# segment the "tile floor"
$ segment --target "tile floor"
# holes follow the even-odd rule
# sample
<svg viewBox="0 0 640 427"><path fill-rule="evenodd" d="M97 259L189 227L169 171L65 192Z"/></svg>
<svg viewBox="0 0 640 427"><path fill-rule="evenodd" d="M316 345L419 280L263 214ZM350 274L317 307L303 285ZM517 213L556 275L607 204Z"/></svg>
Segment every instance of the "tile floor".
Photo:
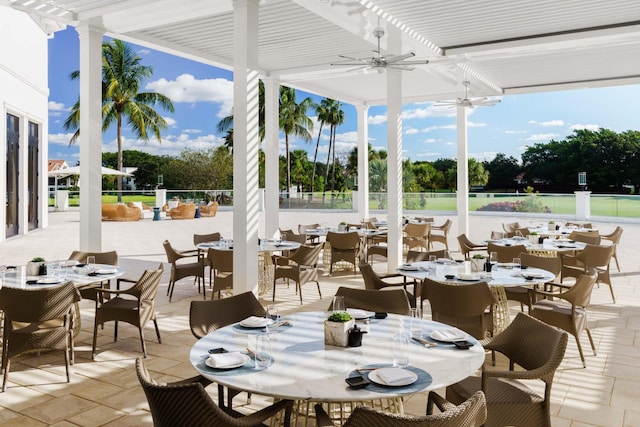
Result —
<svg viewBox="0 0 640 427"><path fill-rule="evenodd" d="M113 323L99 331L97 361L90 359L93 325L93 307L90 302L81 301L82 330L76 341L76 359L70 385L64 381L64 365L60 354L48 353L14 359L6 393L0 394L0 425L33 426L103 426L152 425L144 395L135 377L134 360L141 352L136 328L121 324L118 343L112 341ZM581 338L587 357L587 369L582 368L574 340L570 337L565 359L555 378L552 394L553 425L560 427L608 426L615 427L640 426L640 389L636 386L640 380L640 260L635 245L640 237L640 223L621 223L625 231L618 251L622 272L611 270L618 303L612 304L607 286L595 287L589 314L589 323L597 348L597 356L591 355L586 336ZM103 223L103 250L116 249L128 277L136 277L144 268L166 260L161 241L168 238L178 248L192 248L192 235L221 231L224 237L232 237L232 212L221 210L217 217L194 220L127 223ZM195 340L188 328L188 309L190 301L200 297L188 278L178 284L171 304L166 296L168 278L164 277L157 301L157 308L163 343L157 344L152 327L146 330L149 357L146 362L156 379L168 381L193 376L195 372L188 360L188 353ZM64 259L78 244L78 211L51 213L49 228L0 243L0 262L7 264L23 263L35 256ZM303 288L304 305L300 306L294 287L278 286L276 301L284 312L298 310L318 310L326 308L337 286L362 286L361 276L347 272L330 277L323 275L321 283L324 298L320 301L315 286L309 285ZM282 228L296 227L299 222L329 225L341 220L358 221L356 213L318 212L282 212L281 219ZM501 230L501 222L512 222L514 218L471 215L470 239L478 241L488 236L491 230ZM427 394L417 394L405 400L406 413L423 414ZM615 223L594 221L604 233L614 229ZM452 248L457 247L455 223L448 240ZM263 404L267 401L258 397L253 399L253 407ZM386 269L384 262L376 262L376 269ZM244 403L243 395L236 397L236 405ZM261 213L260 226L262 231L264 220ZM438 217L435 222L442 222L445 217ZM513 314L520 308L513 305Z"/></svg>

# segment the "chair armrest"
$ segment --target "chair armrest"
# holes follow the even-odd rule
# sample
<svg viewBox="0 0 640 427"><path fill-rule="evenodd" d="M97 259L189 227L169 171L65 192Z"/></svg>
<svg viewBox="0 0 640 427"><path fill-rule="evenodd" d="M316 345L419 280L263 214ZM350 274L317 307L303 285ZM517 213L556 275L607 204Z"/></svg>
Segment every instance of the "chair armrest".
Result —
<svg viewBox="0 0 640 427"><path fill-rule="evenodd" d="M316 404L314 408L315 408L317 427L335 427L335 425L330 418L327 413L323 409L321 404Z"/></svg>
<svg viewBox="0 0 640 427"><path fill-rule="evenodd" d="M251 426L258 425L267 419L275 415L282 410L285 409L284 423L285 427L290 425L291 412L293 404L293 400L281 400L256 412L237 419L238 425L241 426Z"/></svg>
<svg viewBox="0 0 640 427"><path fill-rule="evenodd" d="M129 289L121 290L117 290L101 288L97 288L94 290L98 293L103 294L109 294L120 295L125 294L135 296L136 296L137 299L137 296L131 293Z"/></svg>
<svg viewBox="0 0 640 427"><path fill-rule="evenodd" d="M432 405L434 404L442 412L455 409L456 405L448 401L437 393L433 391L430 391L428 397L428 408L431 406L431 410L428 409L428 415L432 414Z"/></svg>

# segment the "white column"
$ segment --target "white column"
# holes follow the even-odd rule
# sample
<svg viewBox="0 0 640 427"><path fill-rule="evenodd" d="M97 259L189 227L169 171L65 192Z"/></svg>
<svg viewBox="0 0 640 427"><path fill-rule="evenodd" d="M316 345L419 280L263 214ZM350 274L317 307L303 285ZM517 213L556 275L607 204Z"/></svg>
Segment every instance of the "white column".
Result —
<svg viewBox="0 0 640 427"><path fill-rule="evenodd" d="M258 55L258 0L233 0L234 32L234 103L233 107L234 119L234 191L233 237L234 241L233 283L234 293L238 294L247 291L257 292L258 268L258 155L259 142L258 127L258 88L259 80L256 68Z"/></svg>
<svg viewBox="0 0 640 427"><path fill-rule="evenodd" d="M357 202L359 218L369 218L369 173L368 150L368 106L361 104L356 105L357 115L357 119L358 139L357 143L358 153L358 183Z"/></svg>
<svg viewBox="0 0 640 427"><path fill-rule="evenodd" d="M101 173L102 153L102 44L103 30L92 25L81 24L76 28L79 35L80 47L80 82L79 86L80 96L80 231L79 249L83 251L102 251L101 207L102 177Z"/></svg>
<svg viewBox="0 0 640 427"><path fill-rule="evenodd" d="M278 123L279 117L279 82L272 78L263 79L265 90L265 187L266 191L265 200L265 238L269 238L279 229L279 127Z"/></svg>
<svg viewBox="0 0 640 427"><path fill-rule="evenodd" d="M586 220L591 217L590 204L590 197L591 191L575 191L576 199L576 220Z"/></svg>
<svg viewBox="0 0 640 427"><path fill-rule="evenodd" d="M468 212L469 208L468 203L469 186L468 159L467 117L467 107L461 105L457 105L457 195L458 233L469 235L468 222Z"/></svg>

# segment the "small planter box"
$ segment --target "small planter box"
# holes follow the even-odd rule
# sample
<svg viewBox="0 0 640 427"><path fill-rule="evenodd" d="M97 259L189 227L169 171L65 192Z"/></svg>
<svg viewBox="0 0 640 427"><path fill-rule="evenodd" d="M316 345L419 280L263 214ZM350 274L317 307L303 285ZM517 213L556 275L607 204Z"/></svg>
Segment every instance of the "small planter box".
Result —
<svg viewBox="0 0 640 427"><path fill-rule="evenodd" d="M338 322L326 320L324 322L324 335L325 345L344 347L348 346L348 338L349 330L355 325L355 321L356 320L352 319L346 322Z"/></svg>

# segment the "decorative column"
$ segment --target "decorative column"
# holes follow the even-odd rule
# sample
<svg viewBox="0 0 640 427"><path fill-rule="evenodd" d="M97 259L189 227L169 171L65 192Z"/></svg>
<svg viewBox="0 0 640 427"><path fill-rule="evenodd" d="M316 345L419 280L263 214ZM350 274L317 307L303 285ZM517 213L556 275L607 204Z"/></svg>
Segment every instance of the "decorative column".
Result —
<svg viewBox="0 0 640 427"><path fill-rule="evenodd" d="M238 294L247 291L258 292L258 190L259 106L257 61L258 57L258 0L233 0L234 32L234 101L233 109L234 117L234 191L233 236L234 242L233 283L234 293Z"/></svg>
<svg viewBox="0 0 640 427"><path fill-rule="evenodd" d="M469 235L468 221L469 215L468 213L469 207L468 199L469 195L468 153L467 120L467 107L458 104L457 107L457 204L458 226L458 234L462 234Z"/></svg>
<svg viewBox="0 0 640 427"><path fill-rule="evenodd" d="M79 86L80 98L80 175L81 179L80 188L80 237L79 247L80 251L93 251L100 252L102 248L101 210L102 202L102 176L101 172L102 158L102 41L104 30L95 26L85 24L81 24L76 29L79 35L80 57L80 82Z"/></svg>
<svg viewBox="0 0 640 427"><path fill-rule="evenodd" d="M265 90L265 201L265 238L270 238L279 229L279 127L278 123L279 115L279 82L272 78L263 78Z"/></svg>
<svg viewBox="0 0 640 427"><path fill-rule="evenodd" d="M363 104L356 105L358 138L357 145L358 159L357 157L358 167L358 178L357 205L360 218L369 218L369 173L368 150L368 106Z"/></svg>
<svg viewBox="0 0 640 427"><path fill-rule="evenodd" d="M590 197L591 191L575 191L576 199L576 219L581 221L589 219L591 217L590 204Z"/></svg>

